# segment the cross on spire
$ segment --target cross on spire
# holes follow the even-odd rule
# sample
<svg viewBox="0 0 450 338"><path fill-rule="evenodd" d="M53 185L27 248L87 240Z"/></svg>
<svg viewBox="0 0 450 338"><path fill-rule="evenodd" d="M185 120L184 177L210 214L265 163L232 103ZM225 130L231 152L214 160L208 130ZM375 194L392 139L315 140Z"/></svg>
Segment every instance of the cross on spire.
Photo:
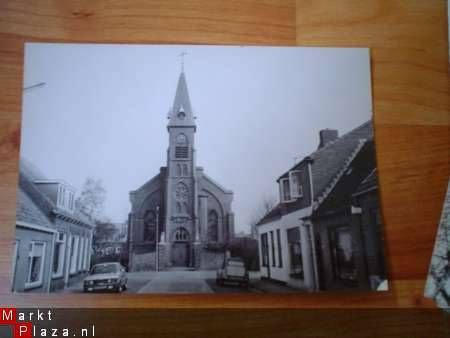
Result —
<svg viewBox="0 0 450 338"><path fill-rule="evenodd" d="M184 72L184 56L188 55L188 53L184 51L180 53L179 56L180 58L181 56L181 72Z"/></svg>

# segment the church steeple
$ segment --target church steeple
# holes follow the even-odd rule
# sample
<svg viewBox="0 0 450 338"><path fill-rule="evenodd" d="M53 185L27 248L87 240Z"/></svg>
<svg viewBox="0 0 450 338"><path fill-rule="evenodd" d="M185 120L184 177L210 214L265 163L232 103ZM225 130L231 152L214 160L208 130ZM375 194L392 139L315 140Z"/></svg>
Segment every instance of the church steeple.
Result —
<svg viewBox="0 0 450 338"><path fill-rule="evenodd" d="M168 128L175 127L194 127L195 130L195 118L194 118L190 101L186 79L184 71L182 70L179 77L175 96L172 108L169 112L169 119Z"/></svg>

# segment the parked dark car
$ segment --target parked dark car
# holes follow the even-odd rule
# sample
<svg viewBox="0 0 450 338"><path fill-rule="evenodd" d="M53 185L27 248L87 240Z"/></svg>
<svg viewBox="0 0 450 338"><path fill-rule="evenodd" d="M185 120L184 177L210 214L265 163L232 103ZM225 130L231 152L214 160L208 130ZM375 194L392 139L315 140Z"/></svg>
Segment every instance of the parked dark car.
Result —
<svg viewBox="0 0 450 338"><path fill-rule="evenodd" d="M94 265L91 270L89 275L84 280L84 292L92 292L100 290L112 291L121 292L125 290L127 282L127 277L125 269L122 265L116 262L110 262L108 263L102 263Z"/></svg>
<svg viewBox="0 0 450 338"><path fill-rule="evenodd" d="M219 285L223 285L227 282L237 284L241 286L248 287L249 283L249 274L245 266L245 264L242 258L234 257L226 258L223 263L222 268L217 271L216 276L216 283Z"/></svg>

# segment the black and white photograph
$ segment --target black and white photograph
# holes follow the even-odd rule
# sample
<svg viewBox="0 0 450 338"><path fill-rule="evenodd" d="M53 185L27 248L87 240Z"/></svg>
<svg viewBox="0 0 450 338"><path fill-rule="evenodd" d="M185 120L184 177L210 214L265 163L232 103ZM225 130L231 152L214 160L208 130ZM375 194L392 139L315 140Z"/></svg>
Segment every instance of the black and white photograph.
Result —
<svg viewBox="0 0 450 338"><path fill-rule="evenodd" d="M388 291L388 274L385 261L383 217L380 202L371 91L370 49L366 48L324 48L282 47L26 43L25 48L19 176L17 192L16 230L11 286L13 292L179 294L220 293L301 293L336 291Z"/></svg>
<svg viewBox="0 0 450 338"><path fill-rule="evenodd" d="M450 179L447 186L447 192L444 201L440 220L437 231L434 248L429 268L429 271L425 286L425 296L434 300L438 306L450 313Z"/></svg>

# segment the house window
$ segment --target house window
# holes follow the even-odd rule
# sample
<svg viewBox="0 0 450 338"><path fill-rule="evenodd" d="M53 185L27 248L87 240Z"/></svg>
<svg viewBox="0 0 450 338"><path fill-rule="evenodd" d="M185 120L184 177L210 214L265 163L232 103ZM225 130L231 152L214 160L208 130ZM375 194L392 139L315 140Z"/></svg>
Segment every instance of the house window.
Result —
<svg viewBox="0 0 450 338"><path fill-rule="evenodd" d="M73 210L73 193L70 193L70 202L69 209L72 210Z"/></svg>
<svg viewBox="0 0 450 338"><path fill-rule="evenodd" d="M59 207L62 203L62 186L60 185L58 185L57 200L57 204Z"/></svg>
<svg viewBox="0 0 450 338"><path fill-rule="evenodd" d="M357 279L357 275L352 241L351 231L349 226L339 226L329 230L330 246L332 257L332 263L335 279L354 285Z"/></svg>
<svg viewBox="0 0 450 338"><path fill-rule="evenodd" d="M91 249L90 248L90 242L89 238L86 238L86 242L85 257L84 270L89 270L89 258Z"/></svg>
<svg viewBox="0 0 450 338"><path fill-rule="evenodd" d="M84 237L80 237L80 247L78 256L78 262L77 271L81 271L82 270L84 255L84 250L85 242Z"/></svg>
<svg viewBox="0 0 450 338"><path fill-rule="evenodd" d="M380 210L378 207L370 210L371 226L375 235L375 240L373 240L374 244L375 254L378 259L379 264L377 264L381 278L386 278L385 273L385 269L384 254L383 249L384 235L382 229L382 220Z"/></svg>
<svg viewBox="0 0 450 338"><path fill-rule="evenodd" d="M20 244L20 240L16 239L14 245L13 257L12 270L12 274L13 278L11 278L12 289L14 289L15 278L16 274L16 265L18 258L18 248Z"/></svg>
<svg viewBox="0 0 450 338"><path fill-rule="evenodd" d="M75 274L77 270L77 263L78 253L79 241L79 237L77 236L73 236L72 239L71 253L70 270L70 274Z"/></svg>
<svg viewBox="0 0 450 338"><path fill-rule="evenodd" d="M278 267L283 267L282 253L281 238L281 233L280 229L277 229L276 232L277 236L277 240L278 258Z"/></svg>
<svg viewBox="0 0 450 338"><path fill-rule="evenodd" d="M301 241L300 229L297 227L287 230L287 235L289 252L290 264L290 276L293 278L298 278L303 279L304 275L303 266L302 252Z"/></svg>
<svg viewBox="0 0 450 338"><path fill-rule="evenodd" d="M87 265L88 255L87 257L88 247L89 240L86 236L84 240L85 242L83 254L83 261L82 270L86 271L87 269Z"/></svg>
<svg viewBox="0 0 450 338"><path fill-rule="evenodd" d="M297 170L292 170L294 171L289 172L290 194L292 198L298 198L303 197L303 188L301 178L301 171Z"/></svg>
<svg viewBox="0 0 450 338"><path fill-rule="evenodd" d="M269 265L268 248L268 237L267 233L263 233L265 234L261 234L261 243L262 265L263 267L267 267Z"/></svg>
<svg viewBox="0 0 450 338"><path fill-rule="evenodd" d="M53 269L52 274L53 278L56 278L64 276L63 275L64 259L66 242L66 236L64 233L58 232L55 244L53 259Z"/></svg>
<svg viewBox="0 0 450 338"><path fill-rule="evenodd" d="M274 235L273 231L270 231L271 250L272 258L272 266L275 267L276 265L275 251L274 240Z"/></svg>
<svg viewBox="0 0 450 338"><path fill-rule="evenodd" d="M281 194L281 201L283 202L287 202L291 201L290 187L288 178L284 178L280 180Z"/></svg>
<svg viewBox="0 0 450 338"><path fill-rule="evenodd" d="M43 282L43 274L45 258L45 247L46 247L45 243L32 241L30 244L30 248L28 260L28 272L27 279L25 284L25 288L32 288L42 286Z"/></svg>

